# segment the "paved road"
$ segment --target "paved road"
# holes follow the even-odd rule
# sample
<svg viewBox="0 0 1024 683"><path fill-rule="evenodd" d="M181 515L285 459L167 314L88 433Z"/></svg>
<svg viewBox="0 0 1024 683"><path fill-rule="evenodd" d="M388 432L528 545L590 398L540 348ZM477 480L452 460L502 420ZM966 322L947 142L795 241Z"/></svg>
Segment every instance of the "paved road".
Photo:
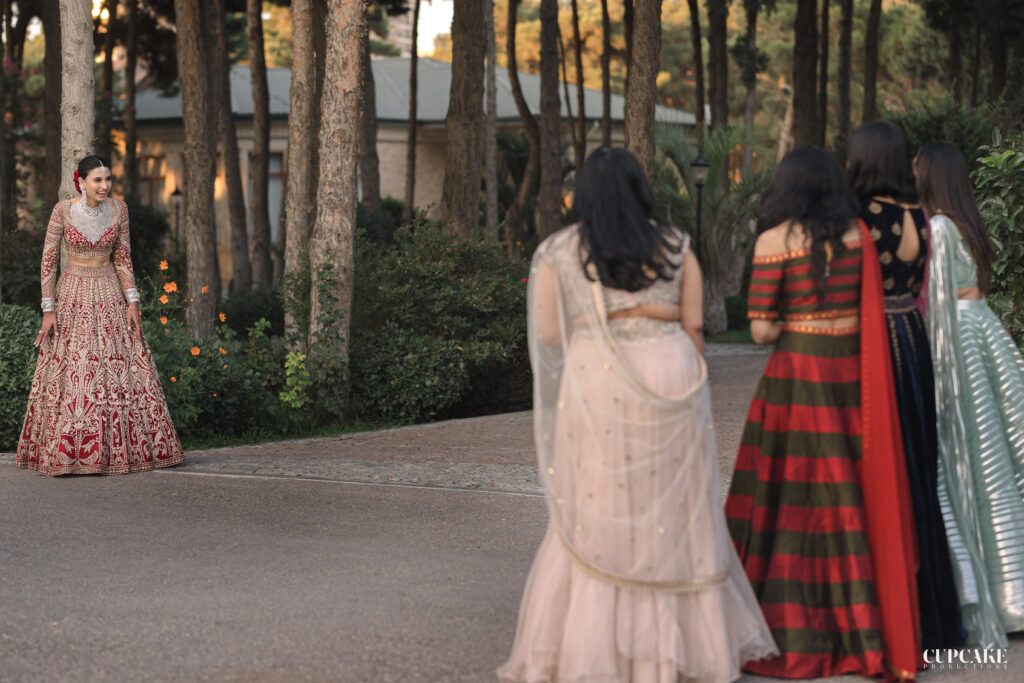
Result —
<svg viewBox="0 0 1024 683"><path fill-rule="evenodd" d="M424 681L494 681L492 672L509 653L523 581L547 520L542 498L537 495L529 414L515 414L344 437L191 453L185 466L148 475L47 479L14 467L7 455L0 462L0 682L159 682ZM722 469L729 472L747 404L766 356L747 347L719 347L709 351ZM921 681L1015 681L1009 671L990 672L929 672ZM1024 640L1014 639L1010 663L1024 662Z"/></svg>

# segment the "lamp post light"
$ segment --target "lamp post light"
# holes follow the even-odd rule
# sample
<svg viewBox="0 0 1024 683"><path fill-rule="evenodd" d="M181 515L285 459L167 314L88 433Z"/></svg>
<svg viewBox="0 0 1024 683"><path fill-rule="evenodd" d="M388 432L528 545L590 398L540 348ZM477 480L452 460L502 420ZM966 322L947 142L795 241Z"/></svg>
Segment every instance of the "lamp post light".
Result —
<svg viewBox="0 0 1024 683"><path fill-rule="evenodd" d="M697 190L695 255L697 256L699 262L703 260L701 258L702 238L702 190L708 179L710 168L710 163L707 159L703 157L702 152L698 151L697 157L692 160L690 165L693 173L694 183Z"/></svg>
<svg viewBox="0 0 1024 683"><path fill-rule="evenodd" d="M170 194L171 202L174 208L175 220L175 252L176 254L180 253L181 246L180 243L181 232L180 217L180 210L183 196L180 185Z"/></svg>

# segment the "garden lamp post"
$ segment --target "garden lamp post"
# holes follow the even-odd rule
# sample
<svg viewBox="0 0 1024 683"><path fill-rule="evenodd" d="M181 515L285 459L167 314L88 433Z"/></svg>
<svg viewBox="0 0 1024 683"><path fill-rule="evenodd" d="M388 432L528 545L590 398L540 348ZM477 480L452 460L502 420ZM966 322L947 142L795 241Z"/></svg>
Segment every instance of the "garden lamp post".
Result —
<svg viewBox="0 0 1024 683"><path fill-rule="evenodd" d="M174 208L175 220L175 252L180 254L180 235L181 231L180 220L180 210L182 199L182 192L179 185L170 195L172 204Z"/></svg>
<svg viewBox="0 0 1024 683"><path fill-rule="evenodd" d="M710 163L707 159L703 157L702 152L698 151L697 157L692 160L690 165L693 173L694 183L697 190L695 252L699 262L701 261L702 223L702 190L708 179L710 167Z"/></svg>

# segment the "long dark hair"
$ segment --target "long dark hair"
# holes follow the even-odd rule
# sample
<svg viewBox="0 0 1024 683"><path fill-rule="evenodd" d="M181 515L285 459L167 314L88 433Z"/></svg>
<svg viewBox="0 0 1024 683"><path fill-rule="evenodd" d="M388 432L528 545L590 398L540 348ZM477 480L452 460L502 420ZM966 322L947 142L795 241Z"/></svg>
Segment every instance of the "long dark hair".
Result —
<svg viewBox="0 0 1024 683"><path fill-rule="evenodd" d="M930 215L944 214L956 224L962 237L969 247L977 266L978 284L982 292L987 292L991 286L992 269L995 253L990 241L987 229L978 209L973 192L966 161L958 149L951 144L933 142L923 146L916 157L915 166L917 189L922 204Z"/></svg>
<svg viewBox="0 0 1024 683"><path fill-rule="evenodd" d="M888 196L902 202L913 203L917 201L913 174L904 134L898 126L888 121L877 121L863 125L854 132L849 142L848 157L848 174L850 187L860 201L873 196Z"/></svg>
<svg viewBox="0 0 1024 683"><path fill-rule="evenodd" d="M827 263L826 242L830 245L835 256L841 255L844 249L843 236L851 227L851 221L860 213L856 200L847 187L840 168L828 153L817 147L801 147L787 154L776 168L769 188L764 197L758 210L758 234L785 223L791 232L794 224L799 223L810 242L812 268L820 290Z"/></svg>
<svg viewBox="0 0 1024 683"><path fill-rule="evenodd" d="M588 278L594 281L593 270L604 286L633 292L648 287L658 279L671 280L678 265L669 257L680 253L681 245L671 226L659 223L654 217L654 196L643 170L636 158L624 149L604 146L598 149L588 157L578 178L574 207L580 222L581 259Z"/></svg>

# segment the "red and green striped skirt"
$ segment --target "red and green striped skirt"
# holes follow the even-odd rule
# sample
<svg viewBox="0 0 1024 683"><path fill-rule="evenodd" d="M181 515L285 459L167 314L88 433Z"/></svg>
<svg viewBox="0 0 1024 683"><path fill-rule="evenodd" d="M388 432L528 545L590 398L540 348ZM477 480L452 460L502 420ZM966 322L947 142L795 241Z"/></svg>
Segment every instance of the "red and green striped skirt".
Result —
<svg viewBox="0 0 1024 683"><path fill-rule="evenodd" d="M882 632L858 473L861 454L860 337L858 333L831 336L783 331L750 406L726 506L729 531L781 653L776 657L747 664L750 673L787 678L810 678L852 674L871 676L884 673Z"/></svg>

